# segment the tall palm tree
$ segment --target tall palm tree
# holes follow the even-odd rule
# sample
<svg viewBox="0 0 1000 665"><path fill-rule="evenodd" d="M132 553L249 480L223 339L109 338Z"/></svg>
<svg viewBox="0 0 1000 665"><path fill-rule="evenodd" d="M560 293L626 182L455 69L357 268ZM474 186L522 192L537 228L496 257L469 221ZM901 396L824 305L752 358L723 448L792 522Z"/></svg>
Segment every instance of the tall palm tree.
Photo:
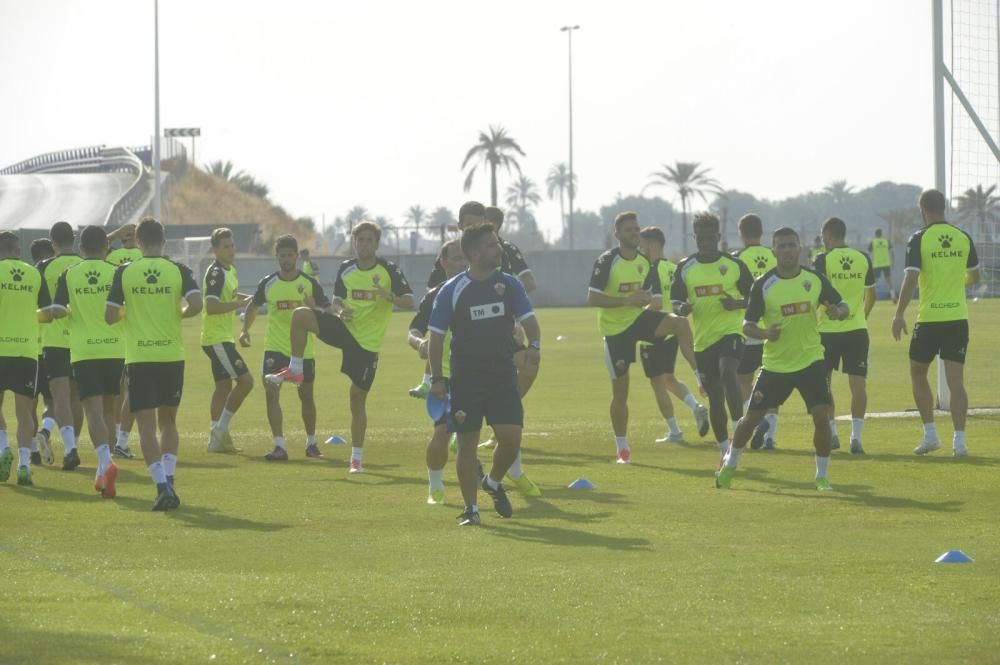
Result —
<svg viewBox="0 0 1000 665"><path fill-rule="evenodd" d="M577 180L575 172L571 180L569 170L565 162L560 162L552 166L546 179L547 195L550 200L554 198L557 191L560 203L561 221L563 233L565 234L568 222L565 211L565 194L572 189L572 193L575 195Z"/></svg>
<svg viewBox="0 0 1000 665"><path fill-rule="evenodd" d="M536 183L528 177L521 175L506 189L506 202L508 206L523 209L527 209L532 207L541 203L542 199Z"/></svg>
<svg viewBox="0 0 1000 665"><path fill-rule="evenodd" d="M847 180L834 180L822 190L829 196L835 206L839 206L845 203L853 192L853 187L847 185Z"/></svg>
<svg viewBox="0 0 1000 665"><path fill-rule="evenodd" d="M363 206L354 206L346 213L346 220L350 229L355 225L369 218L369 211Z"/></svg>
<svg viewBox="0 0 1000 665"><path fill-rule="evenodd" d="M228 181L234 180L244 175L243 171L234 172L234 164L230 161L217 160L204 165L205 171L210 174L221 178Z"/></svg>
<svg viewBox="0 0 1000 665"><path fill-rule="evenodd" d="M969 189L962 195L955 198L953 203L960 221L971 222L978 226L984 239L989 240L994 236L994 225L1000 224L1000 196L996 195L997 185L993 185L984 190L982 185L978 185L975 189Z"/></svg>
<svg viewBox="0 0 1000 665"><path fill-rule="evenodd" d="M526 156L524 152L515 139L511 138L503 127L490 125L489 132L480 132L477 143L470 148L461 164L463 171L470 163L480 160L489 168L491 181L491 205L497 206L497 180L496 173L498 168L504 168L509 175L513 169L520 175L521 169L515 155ZM468 192L471 188L473 179L479 164L473 163L467 174L464 184L464 191Z"/></svg>
<svg viewBox="0 0 1000 665"><path fill-rule="evenodd" d="M651 180L643 189L654 186L667 187L674 190L681 200L683 229L682 236L682 252L687 255L687 243L688 233L687 228L690 199L696 196L707 202L707 194L719 194L723 191L721 185L713 178L708 175L710 169L701 167L699 162L683 162L677 161L674 165L662 164L663 171L653 172L650 176Z"/></svg>
<svg viewBox="0 0 1000 665"><path fill-rule="evenodd" d="M433 211L430 216L430 226L436 229L440 236L441 241L444 242L448 229L457 227L457 222L451 210L444 206L440 206Z"/></svg>
<svg viewBox="0 0 1000 665"><path fill-rule="evenodd" d="M408 224L413 226L418 234L420 233L421 227L428 219L428 212L419 205L413 205L407 209L404 215L405 220Z"/></svg>

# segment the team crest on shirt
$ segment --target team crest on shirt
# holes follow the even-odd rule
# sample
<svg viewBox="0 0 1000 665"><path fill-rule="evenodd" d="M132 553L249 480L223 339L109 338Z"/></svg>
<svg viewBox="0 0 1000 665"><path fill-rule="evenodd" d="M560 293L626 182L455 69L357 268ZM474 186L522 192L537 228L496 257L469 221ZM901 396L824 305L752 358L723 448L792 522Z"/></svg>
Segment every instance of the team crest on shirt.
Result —
<svg viewBox="0 0 1000 665"><path fill-rule="evenodd" d="M305 286L303 284L299 284L297 287L297 291L301 294L303 294L305 290Z"/></svg>
<svg viewBox="0 0 1000 665"><path fill-rule="evenodd" d="M234 362L235 367L242 369L244 366L244 362L242 359L238 359Z"/></svg>
<svg viewBox="0 0 1000 665"><path fill-rule="evenodd" d="M498 296L502 297L505 293L506 287L505 283L501 282L497 282L494 286L494 289Z"/></svg>
<svg viewBox="0 0 1000 665"><path fill-rule="evenodd" d="M755 404L760 402L764 399L764 395L760 390L753 392L752 400Z"/></svg>
<svg viewBox="0 0 1000 665"><path fill-rule="evenodd" d="M645 268L641 265L637 265L639 266L636 266L637 271L640 275L643 273L644 269Z"/></svg>
<svg viewBox="0 0 1000 665"><path fill-rule="evenodd" d="M466 412L462 410L458 410L460 411L455 412L454 417L456 422L460 424L464 422L467 416Z"/></svg>
<svg viewBox="0 0 1000 665"><path fill-rule="evenodd" d="M812 286L812 282L809 280L804 280L802 283L803 289L807 292L811 291Z"/></svg>
<svg viewBox="0 0 1000 665"><path fill-rule="evenodd" d="M719 266L719 269L720 275L724 276L726 275L728 271L728 267L724 264Z"/></svg>

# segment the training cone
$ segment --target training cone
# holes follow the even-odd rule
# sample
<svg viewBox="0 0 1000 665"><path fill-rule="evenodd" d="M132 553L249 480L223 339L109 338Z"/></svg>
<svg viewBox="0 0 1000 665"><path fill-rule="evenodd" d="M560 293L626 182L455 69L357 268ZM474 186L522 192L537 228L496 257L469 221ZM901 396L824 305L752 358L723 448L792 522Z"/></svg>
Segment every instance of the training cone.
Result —
<svg viewBox="0 0 1000 665"><path fill-rule="evenodd" d="M568 488L575 489L594 489L594 485L590 481L582 477L575 480L567 486Z"/></svg>
<svg viewBox="0 0 1000 665"><path fill-rule="evenodd" d="M333 445L342 445L346 444L346 440L342 437L338 435L333 435L327 439L325 443Z"/></svg>
<svg viewBox="0 0 1000 665"><path fill-rule="evenodd" d="M960 550L951 550L944 553L935 560L935 563L970 563L975 561L972 558Z"/></svg>

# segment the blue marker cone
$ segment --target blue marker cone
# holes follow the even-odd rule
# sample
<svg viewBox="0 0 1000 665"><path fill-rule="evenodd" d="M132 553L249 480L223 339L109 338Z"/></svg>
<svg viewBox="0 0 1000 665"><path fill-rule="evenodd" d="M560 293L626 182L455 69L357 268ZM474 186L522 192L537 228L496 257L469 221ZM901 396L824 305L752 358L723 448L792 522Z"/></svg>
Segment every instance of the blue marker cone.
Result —
<svg viewBox="0 0 1000 665"><path fill-rule="evenodd" d="M575 480L567 486L572 489L594 489L594 485L590 481L582 477Z"/></svg>
<svg viewBox="0 0 1000 665"><path fill-rule="evenodd" d="M970 563L975 561L961 550L949 550L938 557L935 561L935 563Z"/></svg>
<svg viewBox="0 0 1000 665"><path fill-rule="evenodd" d="M450 400L448 396L443 399L436 398L432 393L428 393L426 399L426 409L428 414L433 421L439 421L448 413L450 406Z"/></svg>
<svg viewBox="0 0 1000 665"><path fill-rule="evenodd" d="M338 435L333 435L326 440L326 444L337 445L342 445L346 444L346 440L342 437Z"/></svg>

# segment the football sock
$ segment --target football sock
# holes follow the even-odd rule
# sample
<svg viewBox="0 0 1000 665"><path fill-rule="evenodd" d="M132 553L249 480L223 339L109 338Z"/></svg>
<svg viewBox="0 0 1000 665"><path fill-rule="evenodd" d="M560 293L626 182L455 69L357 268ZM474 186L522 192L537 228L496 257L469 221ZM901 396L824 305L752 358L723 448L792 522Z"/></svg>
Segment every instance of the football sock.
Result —
<svg viewBox="0 0 1000 665"><path fill-rule="evenodd" d="M57 424L54 418L50 417L44 417L42 420L42 430L47 433L51 433L57 429Z"/></svg>
<svg viewBox="0 0 1000 665"><path fill-rule="evenodd" d="M478 510L478 505L476 504L466 505L466 512L476 513L480 512Z"/></svg>
<svg viewBox="0 0 1000 665"><path fill-rule="evenodd" d="M215 429L218 425L219 420L211 420L210 423L210 429Z"/></svg>
<svg viewBox="0 0 1000 665"><path fill-rule="evenodd" d="M303 357L290 356L289 368L293 373L298 374L303 373Z"/></svg>
<svg viewBox="0 0 1000 665"><path fill-rule="evenodd" d="M309 435L308 433L306 437L307 446L312 446L316 445L316 438L315 434Z"/></svg>
<svg viewBox="0 0 1000 665"><path fill-rule="evenodd" d="M426 372L423 376L422 384L425 385L430 386L431 384L432 375L427 373Z"/></svg>
<svg viewBox="0 0 1000 665"><path fill-rule="evenodd" d="M864 418L852 418L852 432L851 436L852 440L856 440L860 441L862 434L862 430L864 423Z"/></svg>
<svg viewBox="0 0 1000 665"><path fill-rule="evenodd" d="M731 468L736 468L742 455L744 448L731 448L725 458L725 466Z"/></svg>
<svg viewBox="0 0 1000 665"><path fill-rule="evenodd" d="M827 473L829 460L829 456L823 457L817 455L815 456L816 468L816 478L823 478L827 477Z"/></svg>
<svg viewBox="0 0 1000 665"><path fill-rule="evenodd" d="M491 489L495 490L499 488L500 484L499 482L495 481L488 475L484 478L486 483Z"/></svg>
<svg viewBox="0 0 1000 665"><path fill-rule="evenodd" d="M778 426L778 413L772 413L770 414L766 414L765 417L769 424L769 428L767 433L767 437L774 440Z"/></svg>
<svg viewBox="0 0 1000 665"><path fill-rule="evenodd" d="M105 442L96 448L99 462L98 475L102 475L106 469L112 464L112 458L109 446Z"/></svg>
<svg viewBox="0 0 1000 665"><path fill-rule="evenodd" d="M165 476L172 477L176 475L177 457L175 454L165 453L162 456L162 466Z"/></svg>
<svg viewBox="0 0 1000 665"><path fill-rule="evenodd" d="M116 447L123 448L128 448L128 442L130 431L120 430L117 436Z"/></svg>
<svg viewBox="0 0 1000 665"><path fill-rule="evenodd" d="M836 436L837 434L836 426L836 422L835 419L830 419L829 422L829 426L831 434L831 435Z"/></svg>
<svg viewBox="0 0 1000 665"><path fill-rule="evenodd" d="M151 464L150 464L148 468L151 476L155 484L159 487L166 484L166 474L162 464L159 460Z"/></svg>
<svg viewBox="0 0 1000 665"><path fill-rule="evenodd" d="M934 422L924 423L924 441L938 441L938 434L936 429L936 425Z"/></svg>
<svg viewBox="0 0 1000 665"><path fill-rule="evenodd" d="M278 448L285 449L285 441L283 436L278 436L274 438L275 447Z"/></svg>
<svg viewBox="0 0 1000 665"><path fill-rule="evenodd" d="M666 423L671 433L676 435L682 433L678 425L675 417L671 417L666 419Z"/></svg>
<svg viewBox="0 0 1000 665"><path fill-rule="evenodd" d="M507 474L510 478L515 479L519 478L524 474L522 465L521 452L519 451L514 461L508 470Z"/></svg>
<svg viewBox="0 0 1000 665"><path fill-rule="evenodd" d="M628 441L626 436L615 436L615 440L617 449L620 453L621 450L628 449L629 447Z"/></svg>
<svg viewBox="0 0 1000 665"><path fill-rule="evenodd" d="M0 452L1 452L9 447L8 435L6 430L0 430Z"/></svg>
<svg viewBox="0 0 1000 665"><path fill-rule="evenodd" d="M693 411L699 407L700 405L697 400L692 393L688 392L683 399L684 403Z"/></svg>
<svg viewBox="0 0 1000 665"><path fill-rule="evenodd" d="M74 430L72 426L65 426L60 428L60 432L65 446L65 450L67 454L76 448L76 439Z"/></svg>
<svg viewBox="0 0 1000 665"><path fill-rule="evenodd" d="M30 467L30 449L26 447L21 447L18 449L19 453L19 467Z"/></svg>
<svg viewBox="0 0 1000 665"><path fill-rule="evenodd" d="M220 415L218 425L222 431L228 431L231 421L235 413L224 408Z"/></svg>
<svg viewBox="0 0 1000 665"><path fill-rule="evenodd" d="M717 442L721 454L725 455L728 450L730 446L730 440L726 439Z"/></svg>
<svg viewBox="0 0 1000 665"><path fill-rule="evenodd" d="M953 437L953 446L956 447L965 446L965 432L963 431L955 430Z"/></svg>
<svg viewBox="0 0 1000 665"><path fill-rule="evenodd" d="M428 477L430 488L433 490L440 490L444 488L443 477L444 469L432 469L428 468Z"/></svg>
<svg viewBox="0 0 1000 665"><path fill-rule="evenodd" d="M363 447L352 447L352 451L351 458L352 461L356 460L360 462L362 459Z"/></svg>

